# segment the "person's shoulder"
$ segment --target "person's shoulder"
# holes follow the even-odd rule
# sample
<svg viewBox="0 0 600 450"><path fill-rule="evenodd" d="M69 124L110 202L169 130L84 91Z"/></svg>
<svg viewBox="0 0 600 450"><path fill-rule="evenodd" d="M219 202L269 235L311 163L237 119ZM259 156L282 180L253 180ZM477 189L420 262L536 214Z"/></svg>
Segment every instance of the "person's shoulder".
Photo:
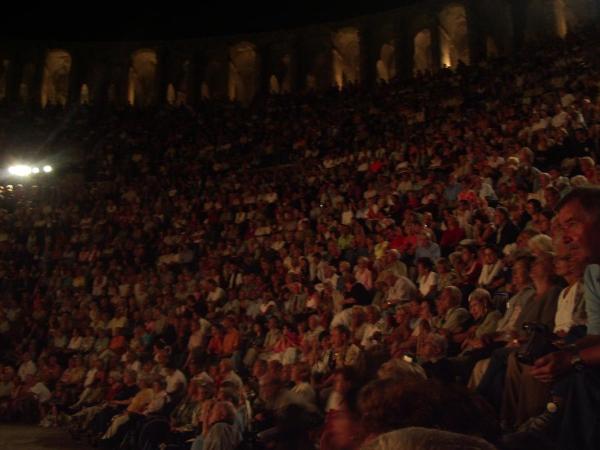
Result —
<svg viewBox="0 0 600 450"><path fill-rule="evenodd" d="M588 289L597 293L600 294L600 264L591 264L586 267L584 275L584 286Z"/></svg>
<svg viewBox="0 0 600 450"><path fill-rule="evenodd" d="M413 449L418 448L437 448L441 449L452 448L465 448L485 450L491 450L496 448L481 438L435 429L431 429L419 427L408 427L383 434L360 449L362 450L387 450L399 448Z"/></svg>
<svg viewBox="0 0 600 450"><path fill-rule="evenodd" d="M463 307L459 307L455 309L455 313L457 314L464 315L470 315L469 311L465 308Z"/></svg>
<svg viewBox="0 0 600 450"><path fill-rule="evenodd" d="M502 318L502 314L500 311L496 310L491 310L486 316L486 320L492 321L493 320L498 320Z"/></svg>

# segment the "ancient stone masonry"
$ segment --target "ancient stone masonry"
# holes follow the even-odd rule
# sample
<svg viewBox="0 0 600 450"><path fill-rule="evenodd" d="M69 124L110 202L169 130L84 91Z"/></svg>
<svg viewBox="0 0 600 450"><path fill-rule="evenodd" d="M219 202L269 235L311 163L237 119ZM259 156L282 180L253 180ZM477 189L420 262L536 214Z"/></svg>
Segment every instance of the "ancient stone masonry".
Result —
<svg viewBox="0 0 600 450"><path fill-rule="evenodd" d="M73 43L65 42L46 49L43 43L28 41L0 44L0 101L15 101L44 107L72 103L105 103L143 108L158 104L193 105L205 98L226 98L248 106L257 95L341 88L354 83L372 84L445 68L455 69L460 63L475 64L482 59L508 55L529 41L553 36L564 38L568 32L598 19L600 0L425 0L415 4L378 14L297 29L250 35L171 42Z"/></svg>

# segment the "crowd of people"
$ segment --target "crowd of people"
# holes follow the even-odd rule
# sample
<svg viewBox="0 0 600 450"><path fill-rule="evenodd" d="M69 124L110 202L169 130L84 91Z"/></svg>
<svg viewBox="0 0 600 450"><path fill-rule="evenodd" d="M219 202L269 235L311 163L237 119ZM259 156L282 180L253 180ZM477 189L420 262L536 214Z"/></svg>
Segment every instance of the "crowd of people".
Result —
<svg viewBox="0 0 600 450"><path fill-rule="evenodd" d="M0 419L61 427L101 448L224 450L255 448L346 450L542 448L596 449L600 443L600 275L600 146L600 33L594 29L573 33L563 40L535 44L513 57L377 85L263 98L247 109L231 103L207 100L196 108L140 110L73 105L67 110L33 110L12 104L0 107L0 147L5 155L28 147L31 157L55 163L56 175L19 182L4 179L0 194Z"/></svg>

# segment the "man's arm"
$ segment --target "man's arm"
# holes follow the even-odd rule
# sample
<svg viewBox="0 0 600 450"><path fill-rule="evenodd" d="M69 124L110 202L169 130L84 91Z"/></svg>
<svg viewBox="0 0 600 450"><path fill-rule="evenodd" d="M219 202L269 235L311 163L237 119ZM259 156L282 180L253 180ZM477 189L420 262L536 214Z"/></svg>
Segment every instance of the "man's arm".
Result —
<svg viewBox="0 0 600 450"><path fill-rule="evenodd" d="M539 359L534 363L534 367L531 371L531 375L543 383L551 383L559 376L569 371L572 367L572 362L578 353L581 363L585 366L600 366L600 336L587 336L574 345L573 350L563 350L549 354Z"/></svg>

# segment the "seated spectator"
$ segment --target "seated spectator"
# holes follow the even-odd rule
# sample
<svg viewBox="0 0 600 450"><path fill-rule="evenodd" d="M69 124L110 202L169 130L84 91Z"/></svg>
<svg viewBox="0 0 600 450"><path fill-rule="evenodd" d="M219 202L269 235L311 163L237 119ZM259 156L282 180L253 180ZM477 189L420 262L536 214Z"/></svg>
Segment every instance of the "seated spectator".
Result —
<svg viewBox="0 0 600 450"><path fill-rule="evenodd" d="M436 302L437 315L433 320L433 326L435 330L448 338L452 341L456 335L463 332L471 319L469 312L460 306L462 301L462 295L459 289L454 286L448 286L440 294Z"/></svg>
<svg viewBox="0 0 600 450"><path fill-rule="evenodd" d="M460 259L458 259L454 265L458 280L457 286L460 288L464 295L468 295L472 289L472 287L476 285L482 269L482 266L479 260L476 249L472 246L467 245L462 247L460 254Z"/></svg>
<svg viewBox="0 0 600 450"><path fill-rule="evenodd" d="M386 280L389 288L385 297L385 303L389 305L393 305L405 303L409 301L416 296L418 291L414 283L408 278L402 276L398 277L389 273Z"/></svg>
<svg viewBox="0 0 600 450"><path fill-rule="evenodd" d="M437 273L433 271L433 263L427 258L418 258L417 263L418 280L417 282L420 293L422 297L430 300L434 299L437 293L438 280Z"/></svg>
<svg viewBox="0 0 600 450"><path fill-rule="evenodd" d="M441 251L439 245L432 241L432 237L429 231L425 230L420 232L418 236L418 242L415 248L415 262L420 258L427 258L435 263L441 256Z"/></svg>
<svg viewBox="0 0 600 450"><path fill-rule="evenodd" d="M483 249L483 264L477 285L482 288L487 290L492 294L506 283L504 269L504 265L496 248L492 246L485 246Z"/></svg>

